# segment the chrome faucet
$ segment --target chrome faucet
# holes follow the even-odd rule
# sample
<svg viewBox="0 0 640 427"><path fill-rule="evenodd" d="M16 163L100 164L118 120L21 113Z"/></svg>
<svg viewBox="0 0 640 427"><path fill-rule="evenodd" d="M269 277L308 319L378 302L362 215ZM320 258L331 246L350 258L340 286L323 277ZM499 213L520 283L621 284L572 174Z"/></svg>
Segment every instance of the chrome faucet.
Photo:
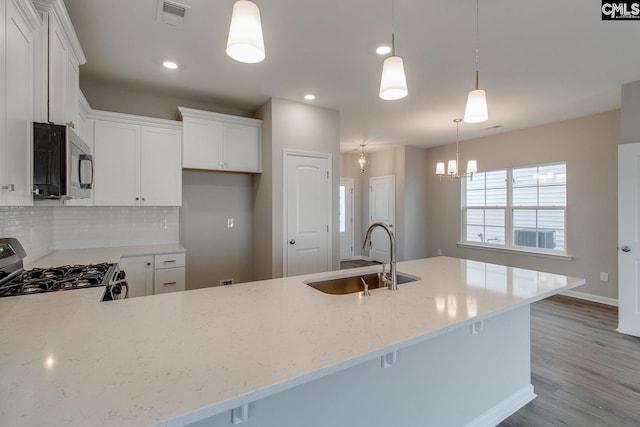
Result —
<svg viewBox="0 0 640 427"><path fill-rule="evenodd" d="M385 273L384 262L383 265L383 272L381 276L382 281L387 284L388 289L396 291L397 289L396 253L396 243L394 235L389 225L381 222L374 223L368 228L363 245L363 249L368 250L371 248L371 234L375 228L380 227L386 231L390 239L390 278Z"/></svg>

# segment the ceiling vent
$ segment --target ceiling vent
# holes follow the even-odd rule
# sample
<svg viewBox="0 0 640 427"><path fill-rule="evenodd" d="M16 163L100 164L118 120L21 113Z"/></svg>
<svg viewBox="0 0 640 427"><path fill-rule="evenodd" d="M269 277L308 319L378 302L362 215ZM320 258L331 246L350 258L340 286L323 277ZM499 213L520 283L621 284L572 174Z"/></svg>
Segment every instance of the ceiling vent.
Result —
<svg viewBox="0 0 640 427"><path fill-rule="evenodd" d="M167 0L158 0L157 16L157 20L159 23L163 23L173 27L180 27L182 23L186 13L190 6Z"/></svg>

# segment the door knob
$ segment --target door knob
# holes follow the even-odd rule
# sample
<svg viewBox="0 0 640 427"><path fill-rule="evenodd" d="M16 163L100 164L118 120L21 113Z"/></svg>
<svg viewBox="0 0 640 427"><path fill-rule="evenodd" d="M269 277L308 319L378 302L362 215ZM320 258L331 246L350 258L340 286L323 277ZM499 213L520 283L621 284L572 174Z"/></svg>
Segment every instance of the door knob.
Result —
<svg viewBox="0 0 640 427"><path fill-rule="evenodd" d="M297 242L293 239L292 239L288 242L292 245L293 245Z"/></svg>
<svg viewBox="0 0 640 427"><path fill-rule="evenodd" d="M630 246L624 245L620 248L623 252L630 252L631 250Z"/></svg>

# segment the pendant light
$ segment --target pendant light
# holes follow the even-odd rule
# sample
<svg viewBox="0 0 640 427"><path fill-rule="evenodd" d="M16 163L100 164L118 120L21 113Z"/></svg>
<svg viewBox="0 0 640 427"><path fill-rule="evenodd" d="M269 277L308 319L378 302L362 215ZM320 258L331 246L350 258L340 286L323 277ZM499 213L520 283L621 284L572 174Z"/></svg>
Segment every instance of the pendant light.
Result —
<svg viewBox="0 0 640 427"><path fill-rule="evenodd" d="M252 2L247 0L238 0L234 3L228 38L226 52L230 57L237 61L245 63L257 63L263 61L265 57L265 53L259 7Z"/></svg>
<svg viewBox="0 0 640 427"><path fill-rule="evenodd" d="M394 20L395 20L394 11L394 1L392 0L392 39L391 56L385 59L382 72L380 86L379 97L384 100L397 100L406 97L408 92L403 61L401 57L396 56L395 47Z"/></svg>
<svg viewBox="0 0 640 427"><path fill-rule="evenodd" d="M479 72L478 68L479 48L479 0L476 0L476 39L475 62L476 67L475 80L475 89L469 92L464 116L464 121L468 123L478 123L488 120L488 113L485 90L479 89Z"/></svg>
<svg viewBox="0 0 640 427"><path fill-rule="evenodd" d="M366 158L364 150L365 144L362 144L360 145L361 149L361 153L359 158L358 161L360 168L361 173L364 173L365 171Z"/></svg>
<svg viewBox="0 0 640 427"><path fill-rule="evenodd" d="M442 176L449 177L457 179L469 176L473 180L473 174L477 172L477 160L468 160L466 173L460 174L458 169L459 165L459 124L462 120L461 118L457 118L452 121L456 124L456 156L455 160L448 160L446 173L445 170L445 162L438 162L436 166L436 173L442 180Z"/></svg>

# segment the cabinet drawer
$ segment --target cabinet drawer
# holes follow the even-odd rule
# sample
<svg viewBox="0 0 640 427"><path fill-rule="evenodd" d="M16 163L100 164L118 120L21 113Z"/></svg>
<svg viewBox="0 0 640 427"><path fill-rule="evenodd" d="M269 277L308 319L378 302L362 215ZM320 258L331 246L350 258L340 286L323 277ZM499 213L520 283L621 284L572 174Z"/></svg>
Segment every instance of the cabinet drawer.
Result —
<svg viewBox="0 0 640 427"><path fill-rule="evenodd" d="M185 253L175 253L173 254L169 254L155 255L155 270L179 267L185 267Z"/></svg>
<svg viewBox="0 0 640 427"><path fill-rule="evenodd" d="M185 290L185 269L182 267L178 268L168 268L155 271L154 284L154 293L155 295Z"/></svg>

